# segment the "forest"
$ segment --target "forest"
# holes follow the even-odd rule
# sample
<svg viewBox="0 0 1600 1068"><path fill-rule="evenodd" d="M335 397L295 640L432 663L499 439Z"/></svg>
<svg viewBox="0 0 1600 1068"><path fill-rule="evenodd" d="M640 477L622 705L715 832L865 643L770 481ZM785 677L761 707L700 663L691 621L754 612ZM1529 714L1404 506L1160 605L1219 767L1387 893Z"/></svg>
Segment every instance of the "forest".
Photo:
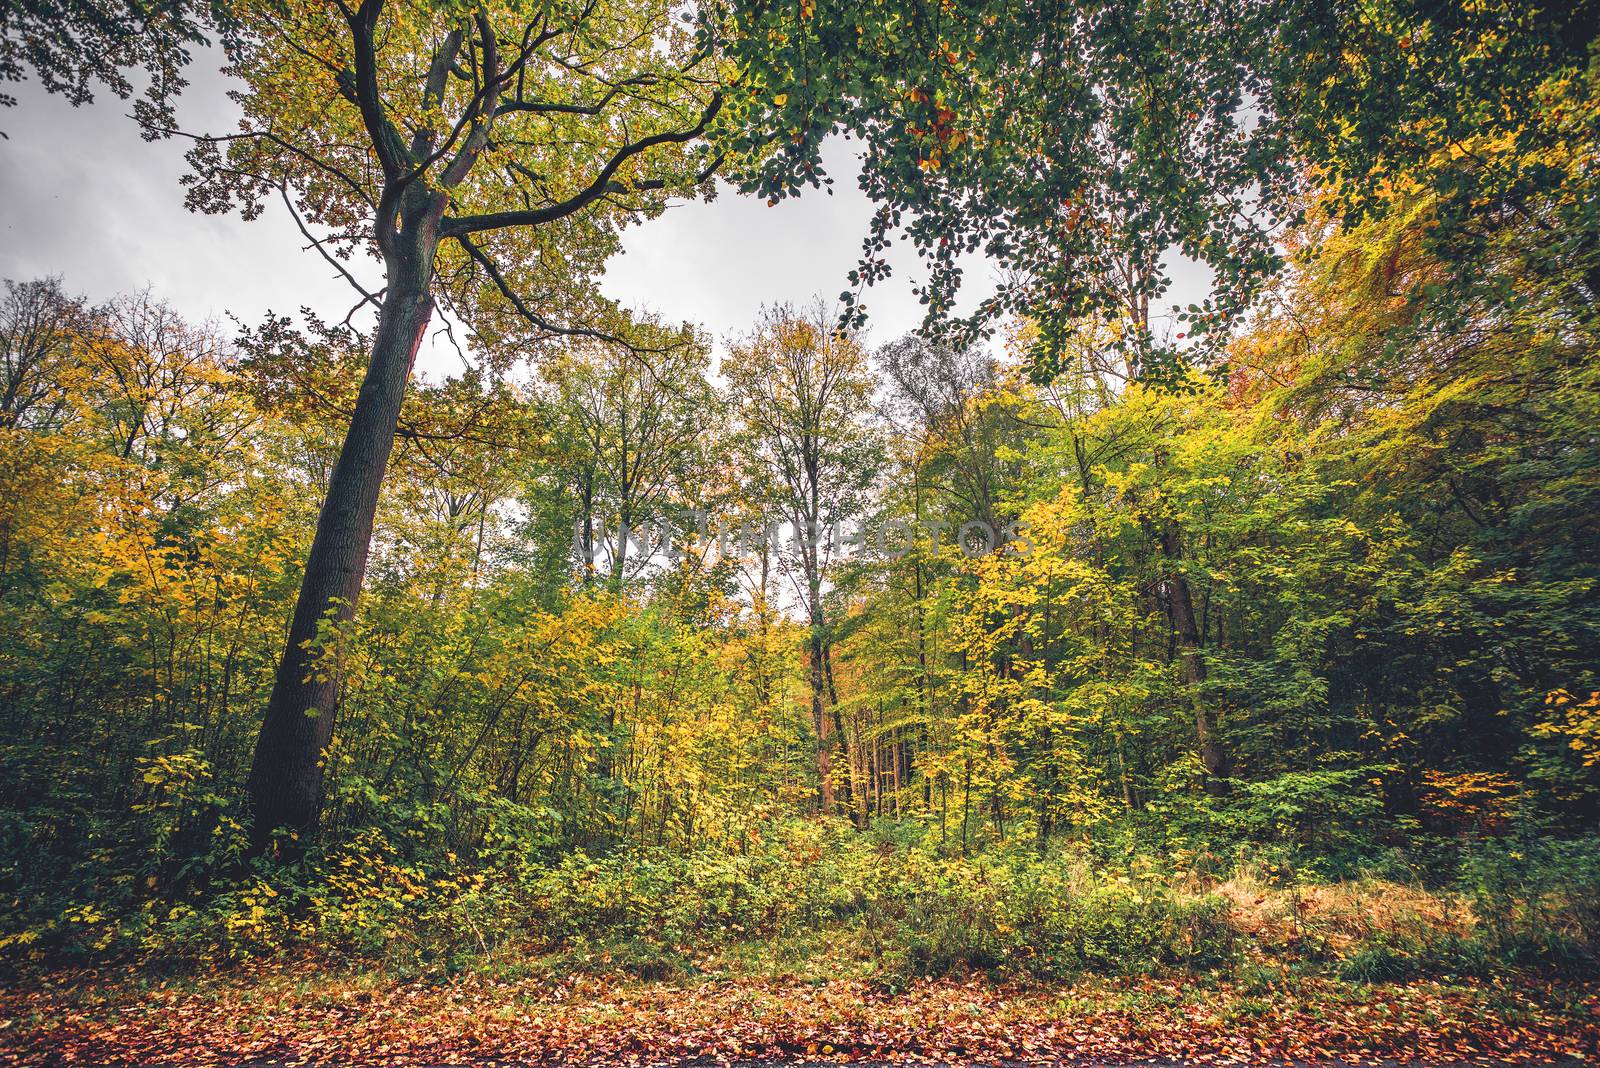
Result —
<svg viewBox="0 0 1600 1068"><path fill-rule="evenodd" d="M1600 6L1487 0L1084 0L727 0L230 0L204 4L87 0L0 12L0 73L80 102L112 98L149 139L183 145L192 212L293 218L308 269L350 281L351 314L194 320L153 287L91 300L63 273L6 280L0 315L0 1060L22 1063L713 1063L731 1060L1583 1063L1600 1045ZM597 285L625 234L685 199L830 195L823 150L846 136L874 214L844 291L753 307L735 337L612 301ZM873 288L891 285L890 247L913 249L924 324L899 338L873 332ZM185 130L177 104L201 62L224 63L238 128ZM429 337L462 355L459 374L429 377L414 366ZM1179 261L1205 271L1206 295L1175 303Z"/></svg>

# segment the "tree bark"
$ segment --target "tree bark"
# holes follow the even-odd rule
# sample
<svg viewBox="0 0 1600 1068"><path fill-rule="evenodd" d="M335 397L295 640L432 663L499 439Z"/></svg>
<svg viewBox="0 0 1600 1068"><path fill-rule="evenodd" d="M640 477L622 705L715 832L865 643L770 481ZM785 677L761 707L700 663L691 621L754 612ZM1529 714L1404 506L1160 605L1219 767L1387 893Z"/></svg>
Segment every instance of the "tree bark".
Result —
<svg viewBox="0 0 1600 1068"><path fill-rule="evenodd" d="M824 709L823 642L820 623L811 627L809 654L809 677L811 696L811 709L817 747L816 759L819 782L819 803L823 814L831 815L835 809L831 759L833 745L829 729L831 725Z"/></svg>
<svg viewBox="0 0 1600 1068"><path fill-rule="evenodd" d="M850 734L847 730L840 711L838 694L834 683L831 662L831 642L825 639L821 645L824 679L835 742L839 756L843 759L846 773L838 788L842 795L838 800L845 811L852 814L852 820L864 829L864 818L859 815L857 803L856 774L856 762L850 740Z"/></svg>
<svg viewBox="0 0 1600 1068"><path fill-rule="evenodd" d="M1230 772L1230 763L1218 737L1218 731L1214 716L1198 689L1207 677L1191 590L1184 575L1174 572L1169 576L1170 600L1184 682L1189 691L1194 711L1197 739L1201 760L1208 774L1208 786L1218 790ZM1160 540L1163 554L1169 561L1176 563L1182 559L1182 545L1177 533L1169 526L1162 531Z"/></svg>
<svg viewBox="0 0 1600 1068"><path fill-rule="evenodd" d="M340 662L337 633L319 633L325 619L340 630L353 619L365 572L381 486L392 450L408 378L434 307L431 295L432 247L409 259L409 271L390 271L390 286L383 300L368 366L319 516L289 632L258 739L246 789L251 811L250 848L258 854L271 844L273 832L282 828L304 835L315 829L321 806L326 751L332 739Z"/></svg>

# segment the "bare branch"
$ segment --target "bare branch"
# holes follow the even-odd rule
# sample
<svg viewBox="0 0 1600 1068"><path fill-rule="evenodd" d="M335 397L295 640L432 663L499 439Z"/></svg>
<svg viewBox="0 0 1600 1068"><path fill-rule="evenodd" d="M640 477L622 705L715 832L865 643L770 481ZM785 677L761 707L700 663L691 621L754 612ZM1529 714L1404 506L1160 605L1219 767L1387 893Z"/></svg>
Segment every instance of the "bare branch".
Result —
<svg viewBox="0 0 1600 1068"><path fill-rule="evenodd" d="M324 241L314 236L310 231L289 195L287 183L279 182L278 187L282 200L301 233L328 263L333 266L355 290L363 296L363 303L369 303L376 308L381 308L381 301L359 283L351 272L334 256L324 247ZM347 314L346 322L351 318Z"/></svg>
<svg viewBox="0 0 1600 1068"><path fill-rule="evenodd" d="M484 271L496 288L522 317L539 329L553 336L584 337L623 347L634 353L657 353L669 351L675 346L649 347L597 329L585 327L568 327L553 323L530 308L509 284L494 261L466 234L451 235Z"/></svg>
<svg viewBox="0 0 1600 1068"><path fill-rule="evenodd" d="M244 131L232 134L198 134L171 127L157 126L141 121L136 114L127 116L140 124L143 129L164 136L174 136L202 143L221 143L253 139L264 140L299 158L345 185L370 208L376 208L375 204L362 186L347 173L279 136L269 131Z"/></svg>
<svg viewBox="0 0 1600 1068"><path fill-rule="evenodd" d="M571 198L539 209L496 212L445 220L442 229L443 235L452 237L514 226L537 226L566 217L582 209L608 193L628 191L629 187L614 184L612 178L627 160L661 145L687 143L701 136L719 111L722 103L722 96L717 93L706 107L696 125L692 129L662 133L630 142L616 152L590 185Z"/></svg>

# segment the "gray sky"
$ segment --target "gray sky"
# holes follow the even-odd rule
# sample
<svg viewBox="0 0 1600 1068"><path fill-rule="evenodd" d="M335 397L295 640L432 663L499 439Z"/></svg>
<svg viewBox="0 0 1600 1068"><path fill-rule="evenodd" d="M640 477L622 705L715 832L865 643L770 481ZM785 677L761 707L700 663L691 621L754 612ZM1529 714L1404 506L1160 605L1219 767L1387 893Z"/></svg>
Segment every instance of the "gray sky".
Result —
<svg viewBox="0 0 1600 1068"><path fill-rule="evenodd" d="M0 277L19 279L59 274L68 289L97 300L148 286L191 319L222 318L226 312L252 324L270 310L283 314L307 307L340 319L355 301L354 293L314 251L303 250L304 240L280 204L255 221L190 213L183 208L183 141L142 142L125 103L103 94L94 105L78 108L23 84L18 107L0 113L0 125L11 137L0 148ZM612 261L602 284L607 293L628 305L703 325L720 342L747 329L762 303L837 297L858 257L872 207L854 185L853 152L839 141L827 153L835 181L833 197L817 190L773 207L727 190L710 203L686 203L626 232L625 253ZM922 316L908 281L922 274L910 249L901 246L891 258L897 273L867 293L871 342L887 341L917 326ZM183 128L221 132L236 128L236 109L224 96L222 78L197 74L179 109ZM425 349L420 364L431 377L460 365L442 338ZM1198 274L1183 270L1171 299L1186 302L1198 295ZM992 271L977 262L967 272L975 297L991 283ZM375 263L356 272L376 275Z"/></svg>

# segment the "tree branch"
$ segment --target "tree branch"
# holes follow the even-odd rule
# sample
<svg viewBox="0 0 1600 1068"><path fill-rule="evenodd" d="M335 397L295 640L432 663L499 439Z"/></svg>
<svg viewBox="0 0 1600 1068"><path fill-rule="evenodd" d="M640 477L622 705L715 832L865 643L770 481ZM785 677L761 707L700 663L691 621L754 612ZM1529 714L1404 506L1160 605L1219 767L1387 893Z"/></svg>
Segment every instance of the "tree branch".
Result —
<svg viewBox="0 0 1600 1068"><path fill-rule="evenodd" d="M633 353L662 353L670 350L673 346L654 347L644 346L601 330L585 327L566 327L551 322L531 309L513 289L492 259L466 234L453 234L454 238L468 254L471 259L482 268L496 288L522 317L539 329L553 336L582 337L620 346Z"/></svg>
<svg viewBox="0 0 1600 1068"><path fill-rule="evenodd" d="M351 77L353 94L364 125L386 178L391 182L399 181L404 174L408 153L399 132L383 111L382 92L378 82L375 42L376 24L381 13L384 0L363 0L360 6L347 20L352 36L355 70Z"/></svg>
<svg viewBox="0 0 1600 1068"><path fill-rule="evenodd" d="M329 264L333 266L356 291L361 294L364 303L369 303L376 308L381 308L381 303L377 297L361 285L350 271L324 247L323 240L316 237L311 233L289 195L287 183L279 182L278 189L282 199L297 227L310 243Z"/></svg>
<svg viewBox="0 0 1600 1068"><path fill-rule="evenodd" d="M582 209L608 193L629 191L627 186L615 186L612 180L619 168L631 158L661 145L686 143L700 137L721 108L722 98L720 93L713 96L697 123L692 129L658 134L626 144L615 153L589 186L571 198L539 209L495 212L444 220L441 230L444 236L452 237L515 226L537 226L561 219Z"/></svg>

